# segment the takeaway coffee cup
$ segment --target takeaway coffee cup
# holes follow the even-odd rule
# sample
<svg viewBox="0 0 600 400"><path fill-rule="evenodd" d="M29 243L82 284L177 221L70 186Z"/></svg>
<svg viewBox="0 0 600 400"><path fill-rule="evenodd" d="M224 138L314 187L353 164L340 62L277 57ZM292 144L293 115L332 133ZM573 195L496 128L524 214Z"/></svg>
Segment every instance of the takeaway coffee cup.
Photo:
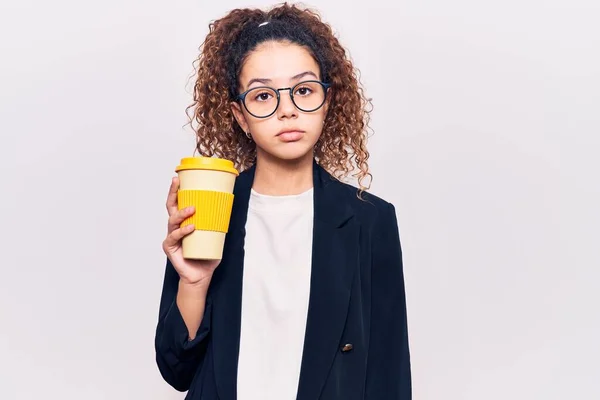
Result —
<svg viewBox="0 0 600 400"><path fill-rule="evenodd" d="M219 158L195 156L183 158L175 170L178 175L180 183L178 194L178 209L180 210L189 206L195 206L195 213L182 222L181 227L194 224L195 230L183 238L182 243L183 257L187 259L196 259L213 260L222 258L225 238L229 225L234 198L233 191L235 180L239 174L231 161Z"/></svg>

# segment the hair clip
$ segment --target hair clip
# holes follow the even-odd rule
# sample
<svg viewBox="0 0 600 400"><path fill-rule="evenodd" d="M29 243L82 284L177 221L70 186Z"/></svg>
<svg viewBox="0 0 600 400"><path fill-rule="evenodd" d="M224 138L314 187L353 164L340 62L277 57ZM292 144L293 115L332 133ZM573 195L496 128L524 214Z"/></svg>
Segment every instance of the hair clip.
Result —
<svg viewBox="0 0 600 400"><path fill-rule="evenodd" d="M263 26L269 23L269 21L266 21L261 23L257 26L259 27Z"/></svg>

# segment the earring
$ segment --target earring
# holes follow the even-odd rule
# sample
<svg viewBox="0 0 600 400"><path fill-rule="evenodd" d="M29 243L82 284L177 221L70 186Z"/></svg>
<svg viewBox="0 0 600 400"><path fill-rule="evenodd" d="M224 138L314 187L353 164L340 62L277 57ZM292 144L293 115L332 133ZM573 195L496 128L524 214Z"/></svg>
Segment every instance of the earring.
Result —
<svg viewBox="0 0 600 400"><path fill-rule="evenodd" d="M244 133L246 134L246 135L248 139L252 140L252 137L250 132L249 131Z"/></svg>

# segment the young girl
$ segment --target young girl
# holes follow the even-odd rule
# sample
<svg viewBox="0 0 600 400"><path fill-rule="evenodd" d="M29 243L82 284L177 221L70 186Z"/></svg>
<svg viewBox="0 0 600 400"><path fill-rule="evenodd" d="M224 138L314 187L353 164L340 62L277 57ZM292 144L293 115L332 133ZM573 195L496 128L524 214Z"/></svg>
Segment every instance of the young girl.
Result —
<svg viewBox="0 0 600 400"><path fill-rule="evenodd" d="M286 4L267 11L239 8L211 24L199 58L192 119L197 135L197 150L203 155L230 159L242 171L236 181L233 208L222 261L192 261L182 258L181 239L194 230L193 226L180 229L180 224L196 210L177 209L178 179L173 178L167 201L168 235L162 244L167 260L155 344L157 365L164 379L177 390L188 391L186 399L222 400L411 399L411 378L402 258L394 205L366 192L364 181L369 175L366 144L369 109L351 62L329 26L313 11ZM360 189L340 181L356 169Z"/></svg>

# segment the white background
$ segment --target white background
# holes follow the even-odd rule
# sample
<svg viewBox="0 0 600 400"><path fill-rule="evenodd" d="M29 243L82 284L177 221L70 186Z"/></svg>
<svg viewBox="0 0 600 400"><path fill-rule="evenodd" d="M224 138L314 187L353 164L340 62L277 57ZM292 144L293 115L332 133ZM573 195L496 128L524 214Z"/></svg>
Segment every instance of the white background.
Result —
<svg viewBox="0 0 600 400"><path fill-rule="evenodd" d="M600 337L598 279L600 107L600 4L597 0L407 1L371 0L351 7L347 1L311 2L333 26L361 72L361 79L374 102L370 163L375 177L371 191L396 204L404 253L415 400L600 399ZM187 80L210 21L239 6L266 6L268 2L214 1L43 1L3 0L0 10L1 258L0 265L0 399L181 399L185 396L164 383L155 365L153 343L165 258L160 246L166 231L165 199L175 165L193 152L194 138L187 128L184 110L191 100Z"/></svg>

